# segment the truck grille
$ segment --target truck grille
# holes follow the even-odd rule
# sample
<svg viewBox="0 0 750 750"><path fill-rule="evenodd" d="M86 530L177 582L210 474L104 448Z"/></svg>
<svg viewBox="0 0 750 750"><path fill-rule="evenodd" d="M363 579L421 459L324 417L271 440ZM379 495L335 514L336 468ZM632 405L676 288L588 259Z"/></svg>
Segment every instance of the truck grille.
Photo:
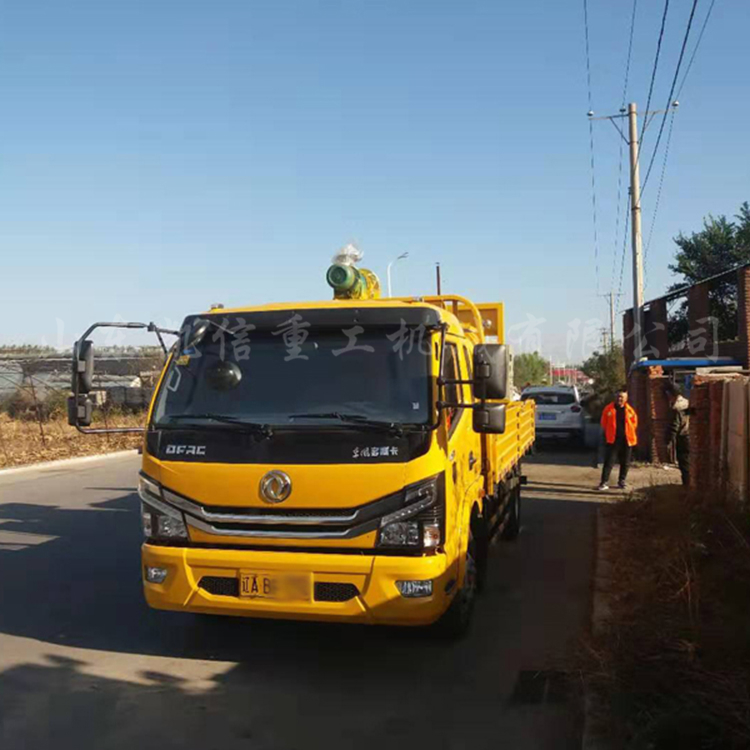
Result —
<svg viewBox="0 0 750 750"><path fill-rule="evenodd" d="M316 601L335 602L344 602L349 601L359 595L359 591L355 585L348 583L324 582L316 582L314 585L314 597Z"/></svg>
<svg viewBox="0 0 750 750"><path fill-rule="evenodd" d="M355 508L338 510L330 509L311 510L274 508L232 508L224 506L208 506L189 499L163 487L162 493L166 502L185 512L185 520L188 525L211 535L254 538L319 539L339 540L355 538L374 531L378 528L381 517L401 507L403 500L403 491L397 492Z"/></svg>
<svg viewBox="0 0 750 750"><path fill-rule="evenodd" d="M199 587L211 594L215 595L236 597L239 596L239 580L235 577L204 576L199 583Z"/></svg>

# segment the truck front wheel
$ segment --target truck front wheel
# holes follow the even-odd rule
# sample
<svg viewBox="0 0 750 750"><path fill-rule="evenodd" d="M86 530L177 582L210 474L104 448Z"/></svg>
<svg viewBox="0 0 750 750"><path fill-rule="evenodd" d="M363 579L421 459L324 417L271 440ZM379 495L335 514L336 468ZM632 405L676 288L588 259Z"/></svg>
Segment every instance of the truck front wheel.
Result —
<svg viewBox="0 0 750 750"><path fill-rule="evenodd" d="M473 536L471 534L466 554L465 570L463 584L455 596L448 609L437 623L439 632L446 637L453 639L459 638L466 634L469 628L473 612L477 591L478 578L476 560L476 544Z"/></svg>

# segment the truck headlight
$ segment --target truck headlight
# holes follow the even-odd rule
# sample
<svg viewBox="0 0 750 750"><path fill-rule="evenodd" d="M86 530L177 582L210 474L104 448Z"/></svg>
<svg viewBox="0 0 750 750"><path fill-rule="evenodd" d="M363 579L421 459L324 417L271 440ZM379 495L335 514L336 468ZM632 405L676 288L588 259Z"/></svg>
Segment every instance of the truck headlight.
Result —
<svg viewBox="0 0 750 750"><path fill-rule="evenodd" d="M416 520L409 522L393 522L386 525L381 528L379 543L382 546L407 546L414 547L419 546L420 541L419 528L419 524Z"/></svg>
<svg viewBox="0 0 750 750"><path fill-rule="evenodd" d="M436 477L408 488L404 493L404 507L381 518L378 546L435 549L442 543L442 524L443 508L438 495L438 481Z"/></svg>
<svg viewBox="0 0 750 750"><path fill-rule="evenodd" d="M163 501L160 486L150 478L140 475L138 493L142 501L141 506L141 516L143 533L146 540L159 541L187 540L189 537L183 514L179 511Z"/></svg>
<svg viewBox="0 0 750 750"><path fill-rule="evenodd" d="M166 541L185 540L189 539L187 528L181 512L170 509L170 513L164 513L147 503L141 503L141 515L143 532L146 539L154 541Z"/></svg>

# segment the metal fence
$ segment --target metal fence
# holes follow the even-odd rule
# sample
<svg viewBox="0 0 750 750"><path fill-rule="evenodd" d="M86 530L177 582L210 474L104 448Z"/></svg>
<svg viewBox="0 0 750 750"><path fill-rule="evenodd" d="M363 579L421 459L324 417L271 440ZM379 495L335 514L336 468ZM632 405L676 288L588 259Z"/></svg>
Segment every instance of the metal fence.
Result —
<svg viewBox="0 0 750 750"><path fill-rule="evenodd" d="M64 416L66 400L71 391L71 361L69 357L48 356L44 357L0 357L0 413L5 412L12 417L37 421L42 445L47 446L47 424L52 416ZM90 396L107 424L109 412L116 408L132 411L142 410L148 407L158 375L161 363L153 357L113 357L98 359L93 389Z"/></svg>

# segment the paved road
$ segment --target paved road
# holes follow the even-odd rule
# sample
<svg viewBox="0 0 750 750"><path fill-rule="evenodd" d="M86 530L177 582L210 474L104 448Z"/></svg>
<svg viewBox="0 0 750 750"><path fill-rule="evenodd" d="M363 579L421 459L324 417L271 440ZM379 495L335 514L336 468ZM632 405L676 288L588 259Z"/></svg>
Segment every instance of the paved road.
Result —
<svg viewBox="0 0 750 750"><path fill-rule="evenodd" d="M555 453L537 456L527 467L533 484L526 488L522 534L516 543L497 545L492 557L489 586L477 608L474 628L467 640L449 645L420 631L215 618L149 611L143 603L140 584L138 499L134 493L137 456L63 468L0 476L0 748L68 748L127 749L170 748L412 748L579 748L580 724L576 701L567 698L555 672L588 624L596 494L589 491L597 476L585 457Z"/></svg>

